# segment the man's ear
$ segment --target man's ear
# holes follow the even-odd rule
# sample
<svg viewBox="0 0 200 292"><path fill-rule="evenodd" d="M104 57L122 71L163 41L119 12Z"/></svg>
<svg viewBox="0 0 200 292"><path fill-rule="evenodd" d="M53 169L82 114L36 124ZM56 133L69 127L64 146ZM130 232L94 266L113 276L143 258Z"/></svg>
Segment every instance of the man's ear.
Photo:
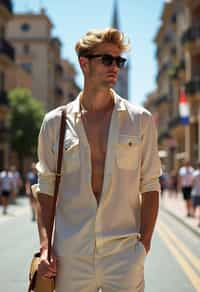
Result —
<svg viewBox="0 0 200 292"><path fill-rule="evenodd" d="M82 70L84 73L87 69L88 63L88 59L84 57L79 57L79 63Z"/></svg>

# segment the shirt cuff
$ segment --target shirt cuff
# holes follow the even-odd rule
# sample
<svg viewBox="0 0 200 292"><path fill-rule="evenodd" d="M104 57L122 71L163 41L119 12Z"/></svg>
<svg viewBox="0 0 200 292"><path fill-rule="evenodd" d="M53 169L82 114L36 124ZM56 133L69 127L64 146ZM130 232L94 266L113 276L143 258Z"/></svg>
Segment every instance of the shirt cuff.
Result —
<svg viewBox="0 0 200 292"><path fill-rule="evenodd" d="M151 181L150 183L146 183L146 184L143 183L140 188L140 191L142 194L148 192L156 191L160 192L160 185L159 180L156 179L155 181Z"/></svg>
<svg viewBox="0 0 200 292"><path fill-rule="evenodd" d="M39 175L38 178L38 185L37 183L35 190L36 188L36 193L42 193L52 196L54 195L54 191L55 177L53 176L49 176Z"/></svg>

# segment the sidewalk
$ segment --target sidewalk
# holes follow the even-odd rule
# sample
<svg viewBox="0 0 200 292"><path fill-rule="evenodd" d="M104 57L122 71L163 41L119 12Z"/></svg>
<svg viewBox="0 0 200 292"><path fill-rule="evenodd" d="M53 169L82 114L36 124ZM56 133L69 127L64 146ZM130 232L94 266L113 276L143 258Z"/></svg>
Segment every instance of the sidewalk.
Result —
<svg viewBox="0 0 200 292"><path fill-rule="evenodd" d="M181 194L178 194L177 198L173 197L170 197L168 193L166 191L163 198L164 199L160 199L160 205L161 209L174 217L188 228L197 235L200 236L200 228L198 227L197 226L197 220L196 218L186 217L185 204Z"/></svg>
<svg viewBox="0 0 200 292"><path fill-rule="evenodd" d="M26 197L18 197L16 203L16 204L11 203L8 207L7 215L3 215L2 213L3 209L1 204L0 207L0 223L2 223L10 219L15 218L20 215L26 214L28 215L30 214L30 210L28 198Z"/></svg>

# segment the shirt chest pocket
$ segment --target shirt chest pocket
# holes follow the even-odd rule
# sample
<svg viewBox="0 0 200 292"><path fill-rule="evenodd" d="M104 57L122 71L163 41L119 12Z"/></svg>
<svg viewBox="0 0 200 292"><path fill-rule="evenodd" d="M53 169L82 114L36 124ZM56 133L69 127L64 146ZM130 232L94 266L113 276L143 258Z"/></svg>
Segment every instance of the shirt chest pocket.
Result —
<svg viewBox="0 0 200 292"><path fill-rule="evenodd" d="M139 164L140 146L141 146L140 137L138 136L123 135L119 135L119 138L117 148L117 161L118 167L124 169L128 170L132 170L137 169Z"/></svg>
<svg viewBox="0 0 200 292"><path fill-rule="evenodd" d="M63 163L64 173L69 173L77 171L80 167L80 142L78 138L76 137L66 137L64 141L63 161Z"/></svg>

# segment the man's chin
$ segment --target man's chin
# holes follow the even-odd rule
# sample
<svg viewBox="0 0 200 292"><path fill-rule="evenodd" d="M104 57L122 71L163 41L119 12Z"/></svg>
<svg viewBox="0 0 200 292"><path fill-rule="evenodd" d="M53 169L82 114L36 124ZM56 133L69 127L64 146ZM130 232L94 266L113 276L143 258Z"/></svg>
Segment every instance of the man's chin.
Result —
<svg viewBox="0 0 200 292"><path fill-rule="evenodd" d="M110 80L108 83L110 87L114 88L117 82L117 80Z"/></svg>

